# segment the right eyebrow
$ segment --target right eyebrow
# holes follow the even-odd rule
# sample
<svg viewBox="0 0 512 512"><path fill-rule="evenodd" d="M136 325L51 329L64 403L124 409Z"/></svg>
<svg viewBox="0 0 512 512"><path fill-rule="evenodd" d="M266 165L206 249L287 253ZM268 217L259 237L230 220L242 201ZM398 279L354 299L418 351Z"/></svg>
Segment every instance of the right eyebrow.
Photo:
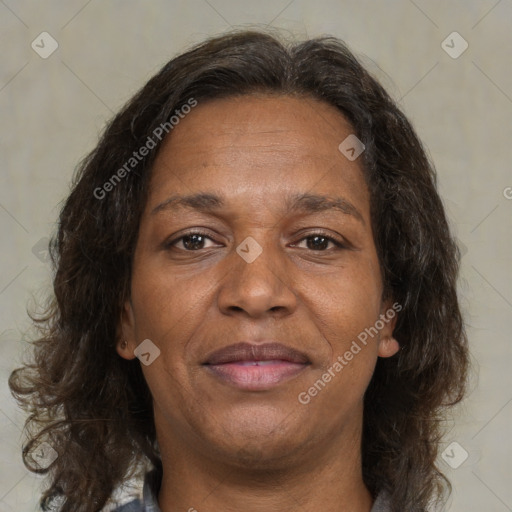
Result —
<svg viewBox="0 0 512 512"><path fill-rule="evenodd" d="M160 212L182 208L186 208L195 209L206 212L217 210L224 206L224 200L218 195L210 193L200 193L185 195L174 195L157 205L151 212L151 216Z"/></svg>

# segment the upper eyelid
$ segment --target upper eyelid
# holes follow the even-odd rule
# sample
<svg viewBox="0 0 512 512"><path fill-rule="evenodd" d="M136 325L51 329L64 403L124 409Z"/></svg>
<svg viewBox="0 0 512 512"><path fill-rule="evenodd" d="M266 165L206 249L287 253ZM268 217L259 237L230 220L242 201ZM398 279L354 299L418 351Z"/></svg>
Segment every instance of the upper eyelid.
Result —
<svg viewBox="0 0 512 512"><path fill-rule="evenodd" d="M208 238L216 242L215 237L205 230L204 231L200 229L195 229L197 230L191 230L181 234L178 236L169 240L169 243L174 243L178 241L187 236L196 235L200 235Z"/></svg>
<svg viewBox="0 0 512 512"><path fill-rule="evenodd" d="M345 238L340 236L341 239L338 239L334 236L330 235L322 230L318 229L314 231L302 234L300 238L298 238L295 244L313 236L321 236L328 239L331 242L338 247L346 247L350 246L349 242ZM197 229L195 230L191 230L182 234L178 237L174 238L165 244L170 247L175 245L177 242L181 241L184 237L194 235L200 235L211 240L216 243L218 243L213 236L212 236L204 230Z"/></svg>

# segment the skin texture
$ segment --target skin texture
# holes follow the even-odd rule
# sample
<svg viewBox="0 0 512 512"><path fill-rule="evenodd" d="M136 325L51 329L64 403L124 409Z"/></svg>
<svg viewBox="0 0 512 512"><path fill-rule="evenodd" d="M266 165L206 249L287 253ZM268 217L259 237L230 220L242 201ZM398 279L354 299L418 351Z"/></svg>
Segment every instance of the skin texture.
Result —
<svg viewBox="0 0 512 512"><path fill-rule="evenodd" d="M132 272L131 298L124 305L120 326L125 344L116 346L120 356L133 360L135 347L148 338L162 351L143 371L153 397L155 421L164 470L159 502L162 512L196 509L200 512L227 511L337 511L369 512L373 501L362 480L360 450L364 393L372 376L377 358L393 356L399 348L392 335L395 321L390 321L306 406L298 401L298 394L308 390L350 347L353 340L391 307L393 301L383 302L381 276L371 228L369 195L358 159L350 162L337 147L354 130L335 108L311 98L256 95L201 103L174 128L159 151L151 178L148 200L141 221ZM312 363L293 378L270 389L254 391L241 390L211 375L201 363L215 350L243 340L274 340L305 353ZM354 214L332 209L318 212L286 211L287 196L305 193L344 198L360 213ZM174 194L214 193L224 198L225 205L210 212L187 208L153 210ZM249 264L235 250L249 236L258 242L263 252ZM207 234L187 251L182 235L198 230ZM323 239L314 244L319 232L344 244L341 248Z"/></svg>

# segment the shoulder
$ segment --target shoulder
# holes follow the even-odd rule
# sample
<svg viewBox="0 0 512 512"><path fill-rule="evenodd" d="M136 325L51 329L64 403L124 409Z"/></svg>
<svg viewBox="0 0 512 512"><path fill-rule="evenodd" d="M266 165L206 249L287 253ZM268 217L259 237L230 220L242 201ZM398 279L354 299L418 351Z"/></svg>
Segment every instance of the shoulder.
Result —
<svg viewBox="0 0 512 512"><path fill-rule="evenodd" d="M161 480L161 471L154 469L146 474L144 481L142 497L139 499L135 499L113 510L112 512L160 512L157 500L158 493L160 488Z"/></svg>

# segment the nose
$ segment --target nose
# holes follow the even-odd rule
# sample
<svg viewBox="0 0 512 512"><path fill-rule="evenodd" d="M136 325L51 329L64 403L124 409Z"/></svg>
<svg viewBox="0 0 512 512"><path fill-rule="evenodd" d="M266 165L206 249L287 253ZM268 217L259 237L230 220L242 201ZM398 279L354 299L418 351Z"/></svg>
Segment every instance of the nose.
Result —
<svg viewBox="0 0 512 512"><path fill-rule="evenodd" d="M296 308L298 300L292 288L291 270L283 252L278 248L272 248L268 244L262 247L262 252L252 261L247 261L235 251L229 256L227 263L229 270L222 282L222 286L218 296L218 305L222 313L230 315L237 313L256 318L268 315L273 317L290 315Z"/></svg>

